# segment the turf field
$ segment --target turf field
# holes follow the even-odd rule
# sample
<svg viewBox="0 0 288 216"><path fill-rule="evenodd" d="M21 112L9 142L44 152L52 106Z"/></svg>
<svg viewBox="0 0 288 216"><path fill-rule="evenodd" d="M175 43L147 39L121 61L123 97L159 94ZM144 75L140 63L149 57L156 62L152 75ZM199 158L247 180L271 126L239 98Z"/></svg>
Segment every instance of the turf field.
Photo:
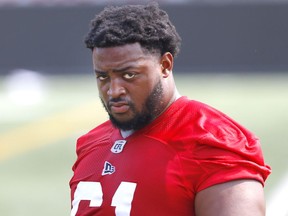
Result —
<svg viewBox="0 0 288 216"><path fill-rule="evenodd" d="M0 214L7 216L34 216L69 215L70 207L69 180L72 174L71 167L75 159L75 141L77 137L107 119L106 115L98 99L98 95L94 76L92 74L83 76L59 76L39 77L30 83L25 80L6 77L0 77ZM176 80L180 93L209 104L223 111L256 133L261 139L266 162L273 167L273 173L267 181L265 190L268 205L274 197L274 193L281 181L288 172L287 154L288 126L288 74L243 75L221 74L193 74L189 76L176 75ZM38 95L32 94L38 91ZM29 91L25 91L28 87Z"/></svg>

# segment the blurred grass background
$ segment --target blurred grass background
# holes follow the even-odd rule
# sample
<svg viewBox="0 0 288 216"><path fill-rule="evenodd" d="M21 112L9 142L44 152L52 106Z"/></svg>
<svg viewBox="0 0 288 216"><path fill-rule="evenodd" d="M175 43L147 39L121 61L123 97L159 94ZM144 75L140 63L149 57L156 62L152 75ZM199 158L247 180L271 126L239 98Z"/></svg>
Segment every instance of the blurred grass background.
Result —
<svg viewBox="0 0 288 216"><path fill-rule="evenodd" d="M0 177L1 181L0 188L0 214L7 216L33 216L70 215L70 200L69 181L72 174L71 168L75 159L75 143L77 138L108 118L99 101L95 78L91 75L51 76L42 77L41 98L31 104L19 103L12 96L7 84L9 77L5 76L0 77ZM182 95L186 95L190 98L207 103L224 112L254 132L260 137L266 161L272 167L273 171L266 184L266 195L267 201L271 193L288 169L287 159L288 121L288 74L277 74L273 73L261 74L228 74L210 73L200 74L195 73L190 75L175 75L178 88ZM31 95L27 94L21 96L24 100L30 100ZM20 84L28 81L20 80Z"/></svg>

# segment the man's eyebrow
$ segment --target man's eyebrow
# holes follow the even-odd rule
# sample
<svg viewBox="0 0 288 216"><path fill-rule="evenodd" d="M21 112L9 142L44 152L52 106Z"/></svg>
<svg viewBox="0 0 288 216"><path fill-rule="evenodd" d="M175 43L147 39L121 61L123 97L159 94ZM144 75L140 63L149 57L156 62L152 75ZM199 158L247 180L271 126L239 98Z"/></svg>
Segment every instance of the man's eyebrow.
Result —
<svg viewBox="0 0 288 216"><path fill-rule="evenodd" d="M107 73L104 71L102 71L94 69L94 72L99 74L100 73Z"/></svg>
<svg viewBox="0 0 288 216"><path fill-rule="evenodd" d="M128 66L123 68L118 69L114 69L113 71L118 72L124 72L132 68L135 68L131 66Z"/></svg>
<svg viewBox="0 0 288 216"><path fill-rule="evenodd" d="M135 68L131 66L129 66L122 68L118 69L114 69L111 71L118 73L124 72L131 69L131 68ZM94 68L95 73L108 73L106 71L102 71L95 69Z"/></svg>

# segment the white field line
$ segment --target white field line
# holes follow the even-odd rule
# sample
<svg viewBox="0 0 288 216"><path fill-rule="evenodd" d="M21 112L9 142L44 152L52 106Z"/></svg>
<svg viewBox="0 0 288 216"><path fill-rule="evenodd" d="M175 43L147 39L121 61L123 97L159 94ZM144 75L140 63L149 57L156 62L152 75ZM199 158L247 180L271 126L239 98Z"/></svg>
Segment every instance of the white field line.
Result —
<svg viewBox="0 0 288 216"><path fill-rule="evenodd" d="M271 194L269 199L267 201L267 205L266 216L288 216L288 172L285 177L277 184L277 186Z"/></svg>

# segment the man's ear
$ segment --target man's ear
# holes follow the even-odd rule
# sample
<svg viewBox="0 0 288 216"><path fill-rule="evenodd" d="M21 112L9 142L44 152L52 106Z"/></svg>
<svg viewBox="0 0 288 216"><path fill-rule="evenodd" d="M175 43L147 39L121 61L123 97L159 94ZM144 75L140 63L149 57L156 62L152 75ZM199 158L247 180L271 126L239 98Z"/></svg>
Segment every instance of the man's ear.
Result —
<svg viewBox="0 0 288 216"><path fill-rule="evenodd" d="M161 65L161 67L162 73L164 78L168 77L171 73L173 69L174 58L172 54L169 52L167 52L163 54L160 61Z"/></svg>

